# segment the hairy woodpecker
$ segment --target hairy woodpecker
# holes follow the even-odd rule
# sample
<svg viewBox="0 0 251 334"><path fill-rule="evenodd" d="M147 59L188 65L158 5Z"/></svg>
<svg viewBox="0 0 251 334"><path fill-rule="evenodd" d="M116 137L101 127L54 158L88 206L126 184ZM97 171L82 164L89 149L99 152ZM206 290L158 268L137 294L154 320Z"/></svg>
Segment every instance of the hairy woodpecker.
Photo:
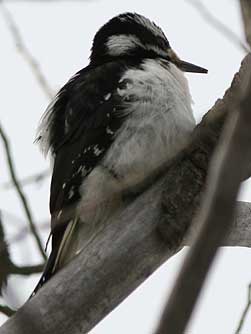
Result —
<svg viewBox="0 0 251 334"><path fill-rule="evenodd" d="M34 293L56 272L80 252L121 202L121 195L123 191L143 183L151 173L175 155L187 142L195 123L191 107L191 100L188 85L182 71L206 73L205 69L181 60L172 49L163 31L156 25L144 16L134 13L124 13L113 18L98 31L94 38L89 65L77 73L64 85L46 111L39 127L37 139L44 153L50 152L53 160L53 170L50 199L52 250L43 274Z"/></svg>

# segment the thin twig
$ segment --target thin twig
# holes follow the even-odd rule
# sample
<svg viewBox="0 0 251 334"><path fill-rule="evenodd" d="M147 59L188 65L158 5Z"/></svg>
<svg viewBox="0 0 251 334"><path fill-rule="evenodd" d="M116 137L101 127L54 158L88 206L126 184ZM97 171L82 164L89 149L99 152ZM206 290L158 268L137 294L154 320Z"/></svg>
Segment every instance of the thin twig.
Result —
<svg viewBox="0 0 251 334"><path fill-rule="evenodd" d="M9 170L13 184L14 184L19 197L22 204L31 230L33 234L36 241L38 247L43 258L44 259L46 260L46 256L43 249L42 243L39 236L35 226L30 207L29 206L28 202L25 195L22 190L21 185L20 185L15 171L13 159L12 159L10 147L9 142L7 138L1 125L0 123L0 135L3 141L5 152L7 159Z"/></svg>
<svg viewBox="0 0 251 334"><path fill-rule="evenodd" d="M52 88L49 84L45 76L41 70L39 65L36 59L35 58L28 49L21 35L18 27L11 13L5 5L3 0L0 0L1 9L2 9L3 16L7 24L14 41L17 49L23 57L31 69L41 88L45 94L48 99L50 100L54 97L54 92Z"/></svg>
<svg viewBox="0 0 251 334"><path fill-rule="evenodd" d="M244 43L240 40L240 39L229 27L224 24L211 13L201 1L195 0L187 0L187 2L193 6L205 20L206 21L214 28L218 31L224 36L231 42L235 45L236 45L242 49L246 52L250 52L250 48Z"/></svg>
<svg viewBox="0 0 251 334"><path fill-rule="evenodd" d="M21 228L20 227L21 225L25 225L26 221L25 220L18 217L7 211L3 209L0 209L0 211L3 215L5 220L7 219L8 221L8 225L12 225L19 229L17 233L13 236L7 240L8 245L10 245L12 243L21 241L23 238L25 236L31 232L29 227L25 226ZM50 223L49 220L47 221L42 221L38 223L39 229L48 231L50 227Z"/></svg>
<svg viewBox="0 0 251 334"><path fill-rule="evenodd" d="M30 230L29 228L25 227L24 228L20 230L11 238L10 238L7 240L8 244L9 245L20 242L21 241L26 237ZM46 229L44 230L48 231L50 227L50 223L48 222L43 222L45 223L40 223L39 226L40 230Z"/></svg>
<svg viewBox="0 0 251 334"><path fill-rule="evenodd" d="M218 248L223 242L231 226L235 211L235 204L239 187L251 158L250 146L251 144L251 116L250 112L251 98L251 75L248 71L242 83L243 96L239 96L238 101L234 104L228 106L231 113L220 140L217 150L212 158L205 196L195 222L198 232L196 236L192 247L184 263L173 290L164 311L157 330L155 334L163 334L168 332L178 334L184 333L186 327L191 315L210 267L214 259Z"/></svg>
<svg viewBox="0 0 251 334"><path fill-rule="evenodd" d="M9 317L11 317L14 313L15 315L15 311L10 308L7 306L0 305L0 312L4 314Z"/></svg>
<svg viewBox="0 0 251 334"><path fill-rule="evenodd" d="M26 177L22 179L19 179L19 183L24 187L31 184L43 182L42 181L45 179L50 175L50 170L44 170L46 171L39 172L32 175ZM14 186L13 182L9 181L8 182L2 183L1 187L5 189L9 189L13 187Z"/></svg>
<svg viewBox="0 0 251 334"><path fill-rule="evenodd" d="M248 294L247 303L245 309L243 311L241 318L239 322L238 327L235 333L236 334L240 334L245 321L246 317L251 305L251 282L248 287Z"/></svg>
<svg viewBox="0 0 251 334"><path fill-rule="evenodd" d="M22 266L18 266L14 264L13 263L10 269L10 274L24 275L24 276L42 272L44 268L44 264L36 265Z"/></svg>

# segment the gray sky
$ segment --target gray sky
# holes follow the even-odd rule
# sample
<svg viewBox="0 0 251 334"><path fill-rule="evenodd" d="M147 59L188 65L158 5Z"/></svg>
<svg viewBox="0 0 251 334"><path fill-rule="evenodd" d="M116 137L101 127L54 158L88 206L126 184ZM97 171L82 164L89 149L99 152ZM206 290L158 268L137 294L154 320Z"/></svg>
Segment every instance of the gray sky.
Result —
<svg viewBox="0 0 251 334"><path fill-rule="evenodd" d="M172 46L183 59L208 68L209 75L188 75L192 95L194 102L194 110L197 121L205 113L218 97L222 96L239 66L244 54L240 48L229 41L205 22L187 1L180 0L172 1L149 1L129 0L125 1L107 0L86 2L71 2L35 4L15 3L7 6L13 14L28 47L39 62L41 67L52 87L57 90L78 70L87 64L92 39L98 28L114 15L126 11L136 11L154 20L164 31ZM6 25L0 15L0 30L1 50L0 75L1 98L0 119L10 138L19 176L23 177L46 168L49 164L41 155L37 147L33 143L38 122L47 105L48 101L22 57L18 54ZM225 248L221 250L204 289L193 320L187 332L191 334L233 333L246 302L247 286L251 280L251 272L247 268L251 258L251 252L244 248ZM156 272L124 302L93 330L92 334L117 333L124 334L129 333L150 334L155 325L168 291L170 291L186 251L182 251L170 260ZM14 261L21 264L38 263L41 259L34 246L33 239L28 236L18 243L10 243L14 236L26 226L23 212L14 192L0 190L1 208L18 218L5 214L5 226ZM206 4L212 12L242 38L242 31L238 6L238 2L233 0L212 0ZM24 188L32 205L32 210L37 222L43 223L49 221L48 201L49 193L49 179L42 186L34 185ZM23 303L32 290L39 276L35 275L31 278L13 277L10 281L8 293L13 292L19 304ZM2 148L0 146L0 159L1 169L0 184L9 179L5 164ZM240 195L241 200L251 201L251 194L247 182ZM250 333L250 315L243 334ZM42 232L44 244L49 230L43 227ZM0 315L0 322L6 318Z"/></svg>

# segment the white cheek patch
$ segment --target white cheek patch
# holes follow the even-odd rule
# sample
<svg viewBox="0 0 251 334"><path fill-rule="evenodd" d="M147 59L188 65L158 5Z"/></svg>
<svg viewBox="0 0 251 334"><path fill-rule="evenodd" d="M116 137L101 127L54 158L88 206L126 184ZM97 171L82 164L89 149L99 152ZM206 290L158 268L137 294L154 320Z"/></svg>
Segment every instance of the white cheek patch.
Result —
<svg viewBox="0 0 251 334"><path fill-rule="evenodd" d="M112 56L117 56L122 55L128 53L129 50L133 50L137 47L143 47L142 43L140 41L136 36L132 35L114 35L109 38L106 44L108 50L108 54Z"/></svg>

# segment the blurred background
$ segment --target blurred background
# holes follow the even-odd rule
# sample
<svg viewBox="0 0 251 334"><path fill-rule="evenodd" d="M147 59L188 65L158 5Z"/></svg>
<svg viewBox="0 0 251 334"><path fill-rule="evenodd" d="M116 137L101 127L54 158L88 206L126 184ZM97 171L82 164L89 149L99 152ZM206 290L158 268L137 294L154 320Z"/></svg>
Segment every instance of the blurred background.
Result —
<svg viewBox="0 0 251 334"><path fill-rule="evenodd" d="M75 72L87 65L92 41L95 33L105 22L115 15L127 11L137 12L148 17L163 29L171 45L181 58L209 69L208 75L187 74L194 103L193 107L195 116L198 122L219 97L223 95L238 68L245 53L239 42L244 40L238 1L232 0L191 1L187 0L165 1L158 0L152 1L135 0L119 1L114 0L84 1L75 1L0 1L0 38L1 42L0 81L1 92L0 107L0 123L8 138L17 175L27 199L43 248L49 235L49 211L50 161L44 159L34 141L38 123L52 96ZM208 278L188 329L188 334L234 333L237 327L246 302L248 285L251 281L251 271L247 269L251 256L251 251L246 248L221 248ZM155 327L167 295L172 287L187 250L183 249L159 269L115 310L91 331L91 334L116 333L124 334L129 333L150 334ZM4 233L12 261L18 266L40 265L43 260L34 237L30 232L29 225L21 203L10 177L4 149L1 141L0 150L0 208ZM24 303L38 281L40 274L28 275L11 275L0 303L16 309ZM226 34L217 29L216 23L209 22L197 4L204 4L210 13L233 32L237 38L227 38ZM243 183L239 198L243 201L251 201L251 181ZM243 330L243 334L251 333L251 316L248 317ZM8 318L4 315L0 314L0 325Z"/></svg>

